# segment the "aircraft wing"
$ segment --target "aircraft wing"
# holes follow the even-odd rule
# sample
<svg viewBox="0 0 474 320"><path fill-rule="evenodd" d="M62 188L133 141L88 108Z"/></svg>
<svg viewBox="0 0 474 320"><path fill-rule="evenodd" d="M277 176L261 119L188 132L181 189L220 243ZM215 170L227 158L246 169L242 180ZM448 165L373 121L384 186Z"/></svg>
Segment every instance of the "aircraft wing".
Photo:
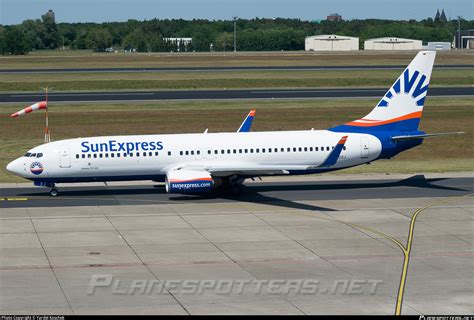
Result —
<svg viewBox="0 0 474 320"><path fill-rule="evenodd" d="M223 164L215 163L213 164L197 163L195 164L189 164L179 167L180 170L184 170L205 171L214 176L219 177L235 175L250 176L270 175L279 174L289 174L289 171L294 170L307 170L309 166L303 165L294 165L290 166L280 165L263 165L248 163L234 163L230 164L222 163Z"/></svg>
<svg viewBox="0 0 474 320"><path fill-rule="evenodd" d="M281 164L269 165L262 165L258 163L240 162L215 162L207 163L203 162L183 164L183 165L175 167L171 170L181 170L204 171L209 173L214 176L225 176L238 175L252 177L252 176L269 175L281 175L288 174L292 171L324 169L329 168L335 165L342 151L347 140L348 136L343 136L333 148L325 160L320 165L285 165Z"/></svg>

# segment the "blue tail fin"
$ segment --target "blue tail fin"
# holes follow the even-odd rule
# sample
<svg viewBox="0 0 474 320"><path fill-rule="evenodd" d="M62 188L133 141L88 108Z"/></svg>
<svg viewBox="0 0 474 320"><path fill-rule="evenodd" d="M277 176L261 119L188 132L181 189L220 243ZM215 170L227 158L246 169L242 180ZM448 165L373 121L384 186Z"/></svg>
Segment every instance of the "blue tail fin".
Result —
<svg viewBox="0 0 474 320"><path fill-rule="evenodd" d="M436 53L435 51L420 51L378 103L374 109L366 116L330 130L337 131L361 132L382 131L416 131L419 125L431 75Z"/></svg>

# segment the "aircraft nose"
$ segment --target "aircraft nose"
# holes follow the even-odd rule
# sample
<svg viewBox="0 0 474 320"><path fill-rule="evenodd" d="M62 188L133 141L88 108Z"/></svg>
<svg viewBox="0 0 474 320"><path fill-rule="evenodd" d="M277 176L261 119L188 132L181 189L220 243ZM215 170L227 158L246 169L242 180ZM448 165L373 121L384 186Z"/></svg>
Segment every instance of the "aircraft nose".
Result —
<svg viewBox="0 0 474 320"><path fill-rule="evenodd" d="M22 164L20 159L16 159L9 163L6 167L7 171L8 171L16 175L20 175L23 173L23 169Z"/></svg>

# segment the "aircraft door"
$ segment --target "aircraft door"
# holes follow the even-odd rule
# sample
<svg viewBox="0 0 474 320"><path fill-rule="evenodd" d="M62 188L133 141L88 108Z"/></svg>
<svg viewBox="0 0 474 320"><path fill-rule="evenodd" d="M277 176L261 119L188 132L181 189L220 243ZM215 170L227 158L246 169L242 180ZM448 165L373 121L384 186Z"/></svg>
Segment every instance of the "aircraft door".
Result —
<svg viewBox="0 0 474 320"><path fill-rule="evenodd" d="M370 157L369 156L369 141L367 137L362 137L361 140L361 157L362 159Z"/></svg>
<svg viewBox="0 0 474 320"><path fill-rule="evenodd" d="M70 158L69 147L65 145L64 145L60 147L60 168L70 168L71 166Z"/></svg>

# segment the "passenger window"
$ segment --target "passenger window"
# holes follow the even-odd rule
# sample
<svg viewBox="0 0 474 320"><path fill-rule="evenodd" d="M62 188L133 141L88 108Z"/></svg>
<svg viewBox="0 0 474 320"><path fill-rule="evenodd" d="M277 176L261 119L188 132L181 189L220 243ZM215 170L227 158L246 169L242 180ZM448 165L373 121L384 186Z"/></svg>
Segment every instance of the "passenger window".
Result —
<svg viewBox="0 0 474 320"><path fill-rule="evenodd" d="M97 158L97 154L94 154L93 157L96 158Z"/></svg>
<svg viewBox="0 0 474 320"><path fill-rule="evenodd" d="M225 150L221 150L221 154L224 154L225 152Z"/></svg>
<svg viewBox="0 0 474 320"><path fill-rule="evenodd" d="M88 154L87 157L90 158L92 157L91 154Z"/></svg>
<svg viewBox="0 0 474 320"><path fill-rule="evenodd" d="M183 151L180 151L180 155L182 156L183 155Z"/></svg>
<svg viewBox="0 0 474 320"><path fill-rule="evenodd" d="M185 155L189 155L189 151L185 151Z"/></svg>
<svg viewBox="0 0 474 320"><path fill-rule="evenodd" d="M291 148L287 148L287 152L290 152L291 150Z"/></svg>
<svg viewBox="0 0 474 320"><path fill-rule="evenodd" d="M157 151L155 151L155 156L158 156L159 154L159 152Z"/></svg>
<svg viewBox="0 0 474 320"><path fill-rule="evenodd" d="M200 155L200 151L198 149L196 152L197 155Z"/></svg>
<svg viewBox="0 0 474 320"><path fill-rule="evenodd" d="M114 158L115 156L115 154L111 153L111 158Z"/></svg>
<svg viewBox="0 0 474 320"><path fill-rule="evenodd" d="M168 156L171 156L171 151L168 151Z"/></svg>
<svg viewBox="0 0 474 320"><path fill-rule="evenodd" d="M227 149L227 154L230 154L231 152L231 150L229 149Z"/></svg>
<svg viewBox="0 0 474 320"><path fill-rule="evenodd" d="M298 150L300 153L302 151L302 147L299 147Z"/></svg>
<svg viewBox="0 0 474 320"><path fill-rule="evenodd" d="M139 151L138 153L137 151L136 156L139 157L140 155Z"/></svg>
<svg viewBox="0 0 474 320"><path fill-rule="evenodd" d="M297 150L297 148L295 146L293 149L293 152L296 152Z"/></svg>
<svg viewBox="0 0 474 320"><path fill-rule="evenodd" d="M254 149L250 149L250 153L253 153L254 151Z"/></svg>
<svg viewBox="0 0 474 320"><path fill-rule="evenodd" d="M319 151L318 147L315 147L315 151Z"/></svg>
<svg viewBox="0 0 474 320"><path fill-rule="evenodd" d="M105 155L105 158L108 158L109 156L109 154L107 152Z"/></svg>
<svg viewBox="0 0 474 320"><path fill-rule="evenodd" d="M274 148L274 152L278 152L278 148Z"/></svg>
<svg viewBox="0 0 474 320"><path fill-rule="evenodd" d="M99 158L103 158L103 154L99 154Z"/></svg>
<svg viewBox="0 0 474 320"><path fill-rule="evenodd" d="M146 158L147 154L146 152L145 152L143 152L143 156L145 156Z"/></svg>
<svg viewBox="0 0 474 320"><path fill-rule="evenodd" d="M214 154L218 154L218 150L214 150Z"/></svg>
<svg viewBox="0 0 474 320"><path fill-rule="evenodd" d="M265 153L265 148L262 148L262 153Z"/></svg>
<svg viewBox="0 0 474 320"><path fill-rule="evenodd" d="M346 146L343 146L343 150L346 150Z"/></svg>
<svg viewBox="0 0 474 320"><path fill-rule="evenodd" d="M310 147L309 150L310 152L313 151L313 147Z"/></svg>
<svg viewBox="0 0 474 320"><path fill-rule="evenodd" d="M233 149L233 153L236 154L237 152L237 150L235 149Z"/></svg>
<svg viewBox="0 0 474 320"><path fill-rule="evenodd" d="M307 152L308 150L308 148L306 147L304 147L304 151Z"/></svg>
<svg viewBox="0 0 474 320"><path fill-rule="evenodd" d="M85 154L82 154L82 158L84 159L85 158Z"/></svg>
<svg viewBox="0 0 474 320"><path fill-rule="evenodd" d="M208 154L211 154L211 150L208 150Z"/></svg>
<svg viewBox="0 0 474 320"><path fill-rule="evenodd" d="M248 153L248 149L244 149L244 153Z"/></svg>
<svg viewBox="0 0 474 320"><path fill-rule="evenodd" d="M326 149L328 151L331 149L327 146Z"/></svg>
<svg viewBox="0 0 474 320"><path fill-rule="evenodd" d="M124 152L123 157L127 157L127 154L125 153Z"/></svg>
<svg viewBox="0 0 474 320"><path fill-rule="evenodd" d="M239 153L241 154L242 153L242 149L239 149Z"/></svg>
<svg viewBox="0 0 474 320"><path fill-rule="evenodd" d="M153 152L149 152L148 154L150 157L153 156Z"/></svg>
<svg viewBox="0 0 474 320"><path fill-rule="evenodd" d="M193 155L194 155L194 151L191 151L190 154Z"/></svg>
<svg viewBox="0 0 474 320"><path fill-rule="evenodd" d="M283 152L284 152L284 148L281 148L280 151Z"/></svg>
<svg viewBox="0 0 474 320"><path fill-rule="evenodd" d="M76 159L79 159L79 155L77 153L76 155Z"/></svg>

